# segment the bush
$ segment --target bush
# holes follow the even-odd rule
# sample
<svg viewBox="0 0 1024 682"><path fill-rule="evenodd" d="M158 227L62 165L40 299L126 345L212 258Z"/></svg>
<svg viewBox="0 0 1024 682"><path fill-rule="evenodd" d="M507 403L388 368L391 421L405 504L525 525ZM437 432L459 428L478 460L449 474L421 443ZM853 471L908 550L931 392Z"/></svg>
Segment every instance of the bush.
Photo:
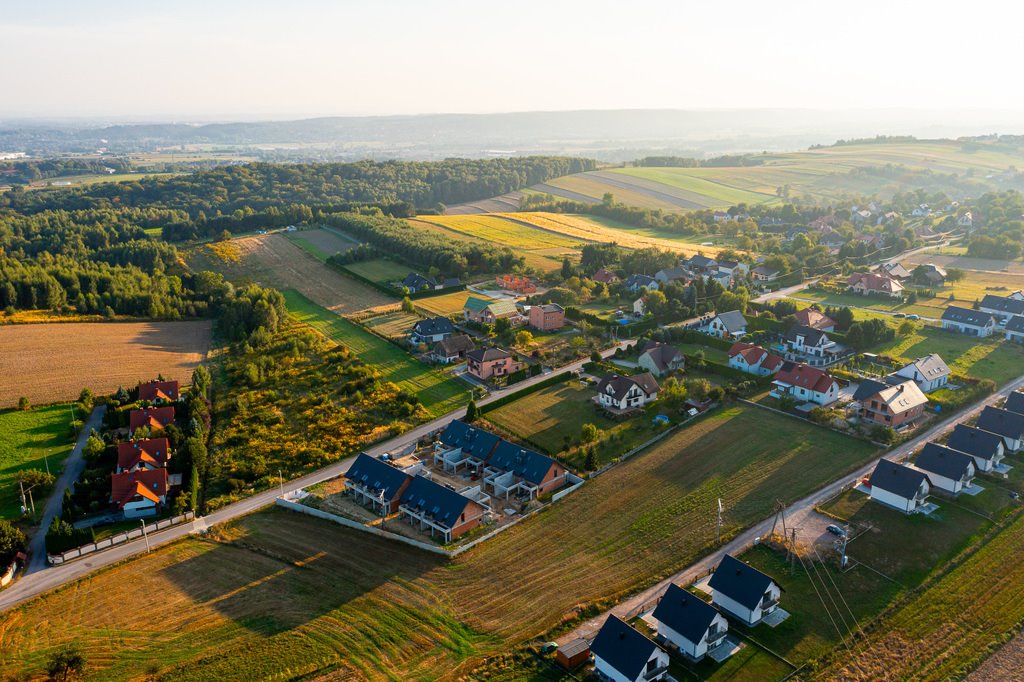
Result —
<svg viewBox="0 0 1024 682"><path fill-rule="evenodd" d="M25 550L27 542L25 534L11 523L5 519L0 519L0 573L12 562L16 554Z"/></svg>
<svg viewBox="0 0 1024 682"><path fill-rule="evenodd" d="M871 428L870 433L872 440L886 444L892 444L897 438L896 432L890 427L882 425L876 425Z"/></svg>
<svg viewBox="0 0 1024 682"><path fill-rule="evenodd" d="M23 411L27 411L31 409L31 405L27 397L23 396L18 399L18 410Z"/></svg>

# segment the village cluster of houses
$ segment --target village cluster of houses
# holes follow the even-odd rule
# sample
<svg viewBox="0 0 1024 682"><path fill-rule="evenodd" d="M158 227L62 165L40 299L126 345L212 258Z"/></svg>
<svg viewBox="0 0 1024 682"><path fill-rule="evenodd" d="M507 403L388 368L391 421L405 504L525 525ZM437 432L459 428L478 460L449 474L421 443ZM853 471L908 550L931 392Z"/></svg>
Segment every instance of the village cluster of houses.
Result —
<svg viewBox="0 0 1024 682"><path fill-rule="evenodd" d="M182 399L177 381L155 381L138 385L138 400L147 402L152 406L129 411L129 440L117 443L117 465L111 477L111 507L129 519L156 515L166 503L169 490L180 483L181 474L169 474L168 467L172 455L168 438L151 436L161 432L175 421L175 404ZM138 432L144 429L146 437L137 438Z"/></svg>
<svg viewBox="0 0 1024 682"><path fill-rule="evenodd" d="M931 491L939 491L953 497L963 494L975 494L982 489L974 483L974 476L979 472L1004 474L1012 468L1002 462L1007 453L1017 453L1024 450L1024 393L1018 391L1010 394L1001 408L986 405L974 426L957 423L945 444L929 442L919 451L911 464L880 460L867 482L870 489L871 499L906 513L928 513L936 507L928 501Z"/></svg>
<svg viewBox="0 0 1024 682"><path fill-rule="evenodd" d="M772 577L726 553L707 584L712 597L710 603L674 583L668 587L649 616L644 618L655 633L656 642L615 615L610 614L589 647L584 640L571 643L557 653L558 660L569 669L585 660L587 652L593 655L595 672L605 680L636 682L667 679L670 660L669 650L676 652L688 662L698 662L709 656L718 662L724 661L736 650L729 637L729 617L748 627L783 618L786 613L779 608L782 588Z"/></svg>
<svg viewBox="0 0 1024 682"><path fill-rule="evenodd" d="M418 457L380 459L362 452L348 469L344 483L345 491L361 504L385 515L395 514L416 528L448 543L481 525L492 510L487 500L493 499L506 504L509 499L532 500L563 487L571 473L558 461L459 420L453 420L439 435L432 448L432 461L427 464ZM467 474L471 484L458 491L450 484L435 481L433 472L445 477Z"/></svg>
<svg viewBox="0 0 1024 682"><path fill-rule="evenodd" d="M986 294L979 303L977 309L952 306L946 308L941 319L942 328L971 336L982 338L989 337L1002 330L1006 340L1018 343L1024 343L1024 292L1016 291L1005 296Z"/></svg>

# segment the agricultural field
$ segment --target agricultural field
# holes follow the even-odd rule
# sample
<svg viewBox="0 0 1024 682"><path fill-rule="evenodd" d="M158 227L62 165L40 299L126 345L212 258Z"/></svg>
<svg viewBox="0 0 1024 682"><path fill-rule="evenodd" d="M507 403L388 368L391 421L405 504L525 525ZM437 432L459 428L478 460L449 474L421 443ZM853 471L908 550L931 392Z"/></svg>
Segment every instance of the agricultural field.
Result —
<svg viewBox="0 0 1024 682"><path fill-rule="evenodd" d="M286 238L315 257L322 262L326 262L327 258L338 253L343 253L358 245L358 241L350 238L335 230L327 228L314 229L285 234Z"/></svg>
<svg viewBox="0 0 1024 682"><path fill-rule="evenodd" d="M236 283L250 281L282 290L293 289L331 311L340 314L348 314L367 308L394 302L393 298L376 289L337 272L294 244L280 233L232 239L231 244L238 248L239 262L228 262L212 257L206 248L198 247L189 253L188 262L196 270L215 270Z"/></svg>
<svg viewBox="0 0 1024 682"><path fill-rule="evenodd" d="M197 365L205 359L210 347L212 321L177 321L173 322L90 323L0 325L0 408L14 406L22 395L32 403L39 404L77 399L82 388L88 387L96 394L112 393L120 386L129 386L162 375L186 380Z"/></svg>
<svg viewBox="0 0 1024 682"><path fill-rule="evenodd" d="M417 229L441 234L448 239L491 245L504 243L495 240L494 236L485 235L473 236L473 230L480 230L479 225L475 228L465 221L474 218L486 222L494 222L490 216L456 215L454 216L422 216L416 219L409 219L408 222ZM513 247L517 254L523 256L527 266L546 272L559 270L563 257L578 258L577 248L563 246L553 247L542 245L531 248L529 244L525 247ZM499 219L500 231L505 233L507 237L521 244L534 231L524 225L510 224ZM459 221L465 231L451 229L446 221Z"/></svg>
<svg viewBox="0 0 1024 682"><path fill-rule="evenodd" d="M33 408L27 411L8 410L0 412L0 519L12 520L19 517L21 502L17 476L19 471L30 469L47 470L47 463L52 474L59 475L63 462L70 453L73 445L70 422L75 409L69 402ZM35 503L40 514L46 501L37 492ZM85 415L75 414L76 419L83 419Z"/></svg>
<svg viewBox="0 0 1024 682"><path fill-rule="evenodd" d="M417 310L423 312L427 316L442 316L461 315L467 299L471 296L486 300L493 300L491 297L471 292L466 290L416 299L414 303Z"/></svg>
<svg viewBox="0 0 1024 682"><path fill-rule="evenodd" d="M404 312L400 310L378 313L358 320L359 323L376 333L391 339L403 339L408 336L413 326L422 318L417 315Z"/></svg>
<svg viewBox="0 0 1024 682"><path fill-rule="evenodd" d="M556 231L549 231L529 221L526 216L515 214L488 214L484 215L450 216L421 216L416 220L430 223L451 231L456 232L515 249L576 249L582 239L566 236Z"/></svg>
<svg viewBox="0 0 1024 682"><path fill-rule="evenodd" d="M955 373L971 376L982 379L991 379L1001 386L1024 373L1024 346L1003 341L997 335L983 340L929 326L924 326L912 334L898 337L892 341L873 348L872 352L908 361L933 353L938 353Z"/></svg>
<svg viewBox="0 0 1024 682"><path fill-rule="evenodd" d="M411 270L408 267L387 259L374 259L345 265L345 269L369 280L387 286L394 282L404 280Z"/></svg>
<svg viewBox="0 0 1024 682"><path fill-rule="evenodd" d="M363 533L280 510L260 512L214 530L209 540L190 538L92 576L11 612L0 634L0 665L12 671L38 670L51 650L75 640L90 654L93 677L136 677L151 667L176 678L297 676L326 671L359 679L469 679L482 658L502 654L578 615L589 606L602 608L677 571L710 549L715 531L711 511L718 496L727 501L724 537L770 514L777 498L794 501L877 454L869 444L746 405L713 413L590 482L546 512L529 519L449 562ZM121 609L129 589L138 608Z"/></svg>
<svg viewBox="0 0 1024 682"><path fill-rule="evenodd" d="M471 388L457 379L450 377L412 357L409 353L394 344L376 336L350 321L323 308L294 290L286 290L285 295L289 311L297 320L313 327L330 339L347 347L364 362L378 370L383 381L390 381L418 396L423 406L432 417L438 417L467 404Z"/></svg>

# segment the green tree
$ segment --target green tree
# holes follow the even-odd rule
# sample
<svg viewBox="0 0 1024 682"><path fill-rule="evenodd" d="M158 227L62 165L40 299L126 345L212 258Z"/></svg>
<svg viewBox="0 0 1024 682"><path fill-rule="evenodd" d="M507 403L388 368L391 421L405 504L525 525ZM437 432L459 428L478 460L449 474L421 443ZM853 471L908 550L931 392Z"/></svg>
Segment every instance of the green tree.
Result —
<svg viewBox="0 0 1024 682"><path fill-rule="evenodd" d="M587 449L584 461L584 469L588 471L595 471L599 465L595 447L592 446Z"/></svg>
<svg viewBox="0 0 1024 682"><path fill-rule="evenodd" d="M600 430L594 423L584 423L581 428L581 441L584 443L592 443L598 440L600 436Z"/></svg>
<svg viewBox="0 0 1024 682"><path fill-rule="evenodd" d="M413 302L410 297L407 295L402 298L401 304L401 310L406 313L412 314L415 313L415 306Z"/></svg>
<svg viewBox="0 0 1024 682"><path fill-rule="evenodd" d="M525 349L534 343L534 335L529 331L523 330L518 332L515 337L515 346Z"/></svg>
<svg viewBox="0 0 1024 682"><path fill-rule="evenodd" d="M595 349L591 352L590 359L591 362L598 363L604 361L600 351Z"/></svg>
<svg viewBox="0 0 1024 682"><path fill-rule="evenodd" d="M74 644L70 644L52 655L47 664L46 670L50 680L61 682L67 682L81 676L84 672L86 660L80 648Z"/></svg>
<svg viewBox="0 0 1024 682"><path fill-rule="evenodd" d="M18 399L18 410L27 411L31 409L31 405L27 397L23 396Z"/></svg>
<svg viewBox="0 0 1024 682"><path fill-rule="evenodd" d="M4 570L10 563L18 552L24 551L27 540L24 533L7 520L0 519L0 570Z"/></svg>
<svg viewBox="0 0 1024 682"><path fill-rule="evenodd" d="M963 280L965 276L965 272L961 269L957 268L950 268L946 270L946 281L951 282L958 282Z"/></svg>
<svg viewBox="0 0 1024 682"><path fill-rule="evenodd" d="M687 394L693 399L698 401L702 401L706 400L712 387L710 381L704 378L694 378L686 381L685 386Z"/></svg>
<svg viewBox="0 0 1024 682"><path fill-rule="evenodd" d="M87 388L83 388L80 393L79 402L86 411L91 410L94 403L94 396L91 390Z"/></svg>
<svg viewBox="0 0 1024 682"><path fill-rule="evenodd" d="M189 508L194 511L197 510L198 505L200 481L198 468L194 463L191 467L191 472L189 490Z"/></svg>
<svg viewBox="0 0 1024 682"><path fill-rule="evenodd" d="M85 443L83 450L83 454L86 459L91 462L96 462L104 453L106 446L102 439L93 431Z"/></svg>
<svg viewBox="0 0 1024 682"><path fill-rule="evenodd" d="M478 418L479 414L478 408L475 401L471 399L467 406L466 414L463 420L467 423L472 423Z"/></svg>
<svg viewBox="0 0 1024 682"><path fill-rule="evenodd" d="M573 274L573 270L571 261L567 257L563 259L561 266L561 275L563 279L569 279Z"/></svg>
<svg viewBox="0 0 1024 682"><path fill-rule="evenodd" d="M508 318L500 318L496 320L494 326L495 332L500 335L508 332L511 328L511 324Z"/></svg>

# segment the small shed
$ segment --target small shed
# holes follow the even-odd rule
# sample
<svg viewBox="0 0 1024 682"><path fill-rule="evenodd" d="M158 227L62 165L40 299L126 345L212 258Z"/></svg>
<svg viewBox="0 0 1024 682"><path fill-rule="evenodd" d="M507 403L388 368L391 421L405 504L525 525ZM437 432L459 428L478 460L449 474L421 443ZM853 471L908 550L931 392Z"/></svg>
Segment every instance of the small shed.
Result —
<svg viewBox="0 0 1024 682"><path fill-rule="evenodd" d="M571 670L583 664L589 659L590 651L590 644L584 639L580 638L572 641L558 648L555 655L556 661L566 669Z"/></svg>

